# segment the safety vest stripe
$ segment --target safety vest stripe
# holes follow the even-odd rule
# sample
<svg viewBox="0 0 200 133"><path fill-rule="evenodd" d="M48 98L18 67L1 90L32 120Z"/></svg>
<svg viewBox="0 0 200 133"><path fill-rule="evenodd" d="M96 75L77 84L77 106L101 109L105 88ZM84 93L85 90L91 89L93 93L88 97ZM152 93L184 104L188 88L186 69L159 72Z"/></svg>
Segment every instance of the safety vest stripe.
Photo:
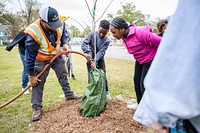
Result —
<svg viewBox="0 0 200 133"><path fill-rule="evenodd" d="M37 35L34 30L28 27L27 27L25 31L25 33L26 33L30 34L33 38L38 44L39 45L40 45L39 42L40 41L36 38L38 38Z"/></svg>
<svg viewBox="0 0 200 133"><path fill-rule="evenodd" d="M42 46L47 45L45 46L47 48L44 50L49 52L48 47L48 45L49 41L48 43L45 33L44 35L44 31L40 28L42 27L37 25L38 24L33 24L38 30L41 36L42 37L43 37L42 41L45 42L41 44L44 45ZM43 48L44 48L44 47L43 47Z"/></svg>
<svg viewBox="0 0 200 133"><path fill-rule="evenodd" d="M41 51L45 51L44 52L48 51L49 53L48 47L48 43L45 37L44 38L44 33L43 35L42 31L37 24L33 23L31 26L31 28L35 31L33 32L39 40L40 44L39 43L40 47L41 48L43 48L39 50Z"/></svg>
<svg viewBox="0 0 200 133"><path fill-rule="evenodd" d="M37 60L44 61L51 59L56 53L60 51L60 41L63 31L63 26L60 27L56 29L56 33L54 34L57 34L56 47L53 47L50 43L40 24L41 20L42 19L39 19L37 20L26 28L24 32L24 33L28 34L27 33L33 37L33 38L38 44L40 48L39 48L37 57L36 58Z"/></svg>

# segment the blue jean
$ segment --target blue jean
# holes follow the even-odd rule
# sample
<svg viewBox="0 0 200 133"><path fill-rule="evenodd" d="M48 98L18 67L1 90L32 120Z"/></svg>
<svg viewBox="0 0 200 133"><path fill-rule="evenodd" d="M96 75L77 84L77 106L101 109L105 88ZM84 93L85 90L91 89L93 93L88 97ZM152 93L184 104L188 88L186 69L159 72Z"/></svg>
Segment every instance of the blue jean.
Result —
<svg viewBox="0 0 200 133"><path fill-rule="evenodd" d="M26 68L25 59L25 55L21 54L20 55L21 61L23 65L22 79L22 88L26 88L28 84L29 80L28 75Z"/></svg>

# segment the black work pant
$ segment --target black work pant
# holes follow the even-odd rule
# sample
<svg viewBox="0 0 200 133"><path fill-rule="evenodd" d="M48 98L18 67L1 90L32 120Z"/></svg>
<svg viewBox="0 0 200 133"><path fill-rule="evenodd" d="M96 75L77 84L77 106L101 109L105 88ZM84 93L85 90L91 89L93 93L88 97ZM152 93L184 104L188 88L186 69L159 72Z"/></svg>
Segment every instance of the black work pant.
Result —
<svg viewBox="0 0 200 133"><path fill-rule="evenodd" d="M140 64L140 63L136 61L135 64L135 66L134 79L133 78L134 82L135 90L137 99L137 103L139 104L141 100L145 90L144 85L144 79L147 73L152 61L148 62L144 64Z"/></svg>
<svg viewBox="0 0 200 133"><path fill-rule="evenodd" d="M99 61L98 60L97 67L96 65L97 69L102 69L104 72L106 76L106 68L105 61L103 60ZM86 64L87 64L88 76L88 82L89 84L90 76L90 71L92 70L91 65L88 61ZM108 87L107 78L106 79L106 91L108 91Z"/></svg>

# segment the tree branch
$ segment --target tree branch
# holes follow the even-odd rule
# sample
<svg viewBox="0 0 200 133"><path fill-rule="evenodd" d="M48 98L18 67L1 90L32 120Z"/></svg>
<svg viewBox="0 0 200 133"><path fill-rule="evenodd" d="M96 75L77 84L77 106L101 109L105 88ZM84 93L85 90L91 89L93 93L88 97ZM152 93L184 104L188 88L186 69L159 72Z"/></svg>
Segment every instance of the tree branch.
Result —
<svg viewBox="0 0 200 133"><path fill-rule="evenodd" d="M93 17L91 11L87 2L87 0L85 0L88 10L91 16L92 17Z"/></svg>
<svg viewBox="0 0 200 133"><path fill-rule="evenodd" d="M81 23L80 23L76 20L70 17L71 19L77 23L85 30L86 30L82 25Z"/></svg>
<svg viewBox="0 0 200 133"><path fill-rule="evenodd" d="M102 15L98 18L96 22L98 22L101 17L103 17L103 16L107 10L109 6L110 6L113 1L114 0L111 0L109 4L104 11Z"/></svg>

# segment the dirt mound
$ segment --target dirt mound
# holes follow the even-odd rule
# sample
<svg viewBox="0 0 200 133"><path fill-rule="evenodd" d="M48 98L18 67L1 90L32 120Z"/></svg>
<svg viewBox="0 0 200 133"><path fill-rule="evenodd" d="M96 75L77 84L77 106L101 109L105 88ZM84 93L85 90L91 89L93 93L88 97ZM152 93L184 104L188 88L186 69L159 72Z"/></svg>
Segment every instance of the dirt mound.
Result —
<svg viewBox="0 0 200 133"><path fill-rule="evenodd" d="M81 117L80 114L79 109L81 105L81 100L75 101L70 101L64 102L54 106L47 109L43 112L43 116L41 120L33 124L34 127L31 132L44 133L101 133L141 133L146 131L147 127L144 126L135 121L133 121L132 117L134 112L132 109L128 109L125 102L120 100L114 99L115 100L110 100L107 105L105 110L100 116L92 118Z"/></svg>

